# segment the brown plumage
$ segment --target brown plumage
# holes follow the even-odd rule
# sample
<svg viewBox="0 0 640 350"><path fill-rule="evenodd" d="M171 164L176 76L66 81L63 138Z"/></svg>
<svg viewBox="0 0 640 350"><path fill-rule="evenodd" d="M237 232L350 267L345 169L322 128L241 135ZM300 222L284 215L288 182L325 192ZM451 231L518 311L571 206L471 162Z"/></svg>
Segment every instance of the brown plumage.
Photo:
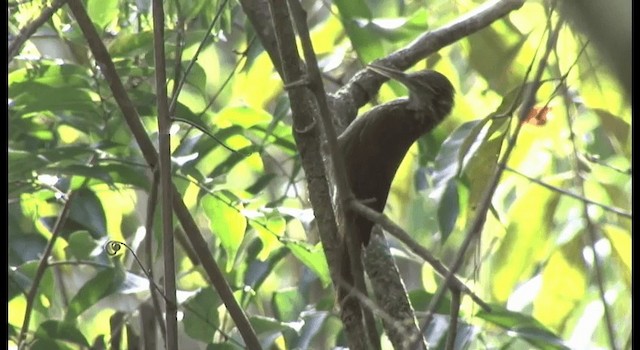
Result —
<svg viewBox="0 0 640 350"><path fill-rule="evenodd" d="M454 90L448 79L440 73L430 70L408 74L381 66L369 66L373 70L382 75L399 81L409 88L409 98L397 100L375 107L353 122L338 138L339 146L343 157L349 185L356 199L365 201L366 205L379 212L384 209L391 183L398 167L409 148L420 136L430 131L442 121L452 110ZM369 243L373 224L362 216L348 216L354 225L347 225L353 232L345 232L355 239L357 250L351 253L349 245L344 241L342 250L341 272L342 284L338 290L338 298L343 310L359 309L351 303L359 303L358 298L349 298L352 286L361 293L367 295L360 250ZM361 315L349 314L344 317L354 317L363 322L372 349L380 349L380 344L372 312L365 305L360 308Z"/></svg>
<svg viewBox="0 0 640 350"><path fill-rule="evenodd" d="M451 111L453 104L454 88L444 75L432 70L425 70L408 74L389 68L371 65L370 69L384 76L400 81L409 89L409 99L400 99L375 107L354 121L338 138L341 151L343 155L349 183L355 197L360 200L364 200L369 207L381 213L384 209L391 183L400 164L409 148L419 137L435 128ZM356 236L359 242L364 246L368 244L373 223L359 216L355 218Z"/></svg>

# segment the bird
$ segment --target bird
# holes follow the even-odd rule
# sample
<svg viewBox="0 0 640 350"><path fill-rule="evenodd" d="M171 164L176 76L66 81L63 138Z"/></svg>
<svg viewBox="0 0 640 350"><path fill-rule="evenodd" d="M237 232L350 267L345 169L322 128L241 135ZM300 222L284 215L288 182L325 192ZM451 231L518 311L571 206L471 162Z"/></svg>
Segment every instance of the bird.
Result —
<svg viewBox="0 0 640 350"><path fill-rule="evenodd" d="M434 70L425 69L412 73L405 73L396 69L371 63L367 68L387 78L397 80L408 88L408 98L399 99L377 106L354 120L338 138L339 148L343 156L348 183L354 196L375 211L382 212L385 206L392 181L399 166L411 145L420 137L432 130L451 113L454 103L454 87L446 76ZM373 223L362 216L356 216L354 225L357 232L351 233L359 244L365 247L369 244Z"/></svg>
<svg viewBox="0 0 640 350"><path fill-rule="evenodd" d="M377 106L365 113L350 124L338 138L338 146L343 158L347 180L354 197L376 211L382 212L385 206L392 181L399 166L409 148L419 137L432 130L451 112L454 102L454 89L450 81L442 74L433 70L423 70L413 73L407 73L381 65L371 64L367 68L384 77L397 80L408 88L408 98L399 99ZM362 294L367 295L362 262L362 250L369 244L373 223L364 217L352 213L347 219L346 227L355 232L346 232L352 240L351 244L347 244L347 237L343 237L340 267L341 283L337 291L337 297L343 311L358 309L352 304L361 302L351 294L352 287ZM361 315L354 315L364 324L371 349L379 349L380 345L372 313L365 305L360 308Z"/></svg>

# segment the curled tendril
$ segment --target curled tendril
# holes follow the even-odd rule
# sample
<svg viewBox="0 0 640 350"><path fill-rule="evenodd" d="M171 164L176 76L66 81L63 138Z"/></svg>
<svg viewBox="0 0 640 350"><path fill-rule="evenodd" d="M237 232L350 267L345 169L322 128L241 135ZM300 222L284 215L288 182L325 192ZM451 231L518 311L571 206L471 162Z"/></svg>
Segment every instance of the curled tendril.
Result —
<svg viewBox="0 0 640 350"><path fill-rule="evenodd" d="M106 242L105 246L105 250L109 256L117 256L120 251L123 247L127 247L125 243L113 240L110 240Z"/></svg>

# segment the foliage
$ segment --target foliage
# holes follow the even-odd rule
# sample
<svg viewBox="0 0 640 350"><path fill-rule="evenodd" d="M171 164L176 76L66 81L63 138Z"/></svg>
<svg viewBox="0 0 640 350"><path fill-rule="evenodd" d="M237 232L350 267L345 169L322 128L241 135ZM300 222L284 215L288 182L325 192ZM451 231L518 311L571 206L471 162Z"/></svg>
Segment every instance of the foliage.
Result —
<svg viewBox="0 0 640 350"><path fill-rule="evenodd" d="M68 202L69 209L36 292L28 331L32 348L81 348L103 343L126 345L145 334L142 304L151 304L147 272L151 270L158 286L163 278L159 210L149 211L153 182L151 173L128 129L100 68L96 66L82 33L65 6L43 25L9 64L8 218L9 344L15 343L25 316L25 307L40 259ZM464 299L457 347L462 348L593 348L609 346L592 248L603 266L602 284L619 345L631 338L631 220L626 214L631 210L631 109L599 55L589 47L581 53L585 39L564 25L545 71L535 107L543 113L526 120L497 190L476 253L460 274L470 278L475 292L494 305L495 313L485 313ZM295 142L292 136L288 100L280 80L238 5L232 1L166 1L168 93L178 92L171 134L173 180L203 233L211 251L265 348L330 348L344 343L327 264L316 233ZM457 89L456 106L449 119L413 147L396 176L386 213L448 265L474 215L482 193L519 120L507 111L514 105L538 46L546 37L545 26L560 19L536 0L487 28L445 48L418 66L440 70ZM343 83L363 64L397 50L428 29L441 27L479 4L465 2L431 1L427 9L418 1L387 2L338 0L317 6L310 12L312 36L329 91ZM85 0L86 8L108 47L119 74L151 138L157 145L152 23L149 5L146 1ZM179 239L176 257L182 347L242 349L242 339L203 270L192 258L189 244ZM440 280L425 262L397 253L415 311L424 311ZM41 1L10 3L9 33L15 35L42 11ZM441 348L448 323L446 304L428 333L433 348ZM400 86L390 82L381 89L377 100L386 101L405 94ZM110 240L124 242L131 248L111 257L104 249ZM565 75L567 90L556 90ZM153 225L146 225L148 213L153 213ZM406 249L392 240L400 253Z"/></svg>

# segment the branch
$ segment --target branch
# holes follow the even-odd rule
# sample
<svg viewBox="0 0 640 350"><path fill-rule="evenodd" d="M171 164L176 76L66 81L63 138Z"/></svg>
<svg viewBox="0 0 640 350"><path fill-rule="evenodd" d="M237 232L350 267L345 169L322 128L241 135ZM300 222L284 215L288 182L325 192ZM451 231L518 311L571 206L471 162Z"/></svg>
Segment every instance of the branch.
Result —
<svg viewBox="0 0 640 350"><path fill-rule="evenodd" d="M289 7L294 19L302 47L306 63L309 87L314 95L320 111L320 121L328 151L328 161L332 168L331 180L336 186L336 212L344 217L343 224L338 227L342 229L343 245L343 254L340 268L343 272L343 279L349 283L353 282L353 287L363 295L368 295L364 275L364 269L362 263L362 248L361 243L354 235L357 231L353 214L348 207L348 201L354 198L348 180L344 157L341 155L336 132L332 120L332 114L327 103L327 99L307 23L306 13L297 0L288 0ZM364 324L369 340L370 345L375 349L380 349L379 338L375 324L375 320L371 308L361 305L361 309L364 320ZM347 293L339 293L339 302L344 305ZM354 281L346 279L349 273Z"/></svg>
<svg viewBox="0 0 640 350"><path fill-rule="evenodd" d="M28 25L21 29L19 33L13 41L9 44L8 51L8 62L10 62L18 53L24 44L37 30L39 28L50 19L55 12L67 3L67 0L55 0L53 4L49 7L44 8L38 17L28 24Z"/></svg>
<svg viewBox="0 0 640 350"><path fill-rule="evenodd" d="M277 40L277 46L282 66L282 77L289 96L293 120L293 133L301 158L301 162L307 176L309 194L315 217L318 221L319 230L334 285L340 290L342 252L341 241L333 208L320 143L323 138L321 120L319 109L313 94L305 85L305 79L287 6L286 0L270 0L269 7ZM367 334L362 326L362 314L359 303L356 301L342 304L341 315L347 334L350 348L355 350L367 348Z"/></svg>
<svg viewBox="0 0 640 350"><path fill-rule="evenodd" d="M458 321L459 314L460 310L460 291L455 289L451 291L452 295L450 314L450 318L448 327L448 331L445 348L447 350L455 350L455 340L457 335Z"/></svg>
<svg viewBox="0 0 640 350"><path fill-rule="evenodd" d="M432 54L445 47L488 26L513 11L520 8L524 4L524 0L495 0L495 1L487 3L464 16L443 27L423 34L405 47L398 50L385 57L375 61L376 64L387 67L394 67L400 70L405 70ZM367 69L364 69L354 75L347 84L335 93L334 107L343 114L338 116L339 125L348 125L357 116L357 109L369 102L387 79Z"/></svg>
<svg viewBox="0 0 640 350"><path fill-rule="evenodd" d="M407 69L426 57L451 44L490 25L497 20L518 9L524 4L524 0L495 0L482 6L444 27L425 33L405 47L375 62L383 66L395 67L402 70ZM359 108L367 103L377 92L382 84L386 79L364 68L352 77L348 83L331 97L329 103L335 113L334 120L338 132L342 131L355 117ZM276 38L266 13L268 13L267 0L240 0L243 10L249 19L260 39L264 48L271 58L277 71L282 75L281 62L277 49Z"/></svg>
<svg viewBox="0 0 640 350"><path fill-rule="evenodd" d="M153 170L158 163L158 156L154 147L142 124L141 120L118 75L113 62L106 48L101 40L80 0L69 0L69 6L81 29L87 41L91 51L103 74L122 113L125 120L142 152L143 157ZM212 284L219 294L236 325L247 346L252 349L260 349L261 345L246 315L235 299L233 292L225 279L224 275L209 251L208 246L176 187L172 184L172 201L174 211L190 241Z"/></svg>
<svg viewBox="0 0 640 350"><path fill-rule="evenodd" d="M422 328L425 329L431 321L433 317L434 311L444 295L445 289L448 284L454 277L454 275L462 265L466 253L472 242L479 237L485 224L486 218L493 196L503 174L506 164L509 159L514 148L524 121L534 104L537 91L540 86L540 82L550 53L557 41L559 31L562 26L558 25L549 34L547 41L545 50L539 62L532 81L531 88L524 90L528 84L522 84L519 94L523 97L515 129L506 147L504 154L491 178L489 179L488 184L478 204L478 210L465 233L465 237L454 259L449 272L445 278L445 283L439 287L431 301ZM533 59L525 76L525 82L528 77L533 67ZM513 114L518 107L515 102L508 114Z"/></svg>
<svg viewBox="0 0 640 350"><path fill-rule="evenodd" d="M582 206L582 215L586 223L586 230L588 238L588 243L591 249L593 256L593 261L594 273L599 296L603 308L606 333L610 348L612 350L618 349L614 327L609 304L606 300L605 294L606 292L604 278L603 264L595 246L598 239L597 227L591 218L589 212L589 202L583 199ZM582 198L585 198L586 194L584 179L580 175L580 163L577 143L573 123L572 114L569 108L571 99L567 94L568 89L563 80L563 98L565 102L566 114L567 122L569 130L569 136L572 146L573 164L576 174L574 177L574 183L579 189Z"/></svg>
<svg viewBox="0 0 640 350"><path fill-rule="evenodd" d="M395 349L406 349L417 340L422 340L414 350L428 350L427 344L420 332L414 310L409 300L407 291L391 252L387 241L381 233L380 226L373 226L372 234L364 256L366 271L372 286L375 299L383 313L380 313L383 326L387 336Z"/></svg>
<svg viewBox="0 0 640 350"><path fill-rule="evenodd" d="M385 215L372 209L356 200L354 200L350 203L352 209L381 227L386 231L403 243L414 253L419 256L432 266L437 273L444 277L451 273L445 266L426 249L413 240L413 238ZM491 310L490 306L476 295L465 285L457 277L453 276L449 283L452 287L468 295L485 311L490 312Z"/></svg>
<svg viewBox="0 0 640 350"><path fill-rule="evenodd" d="M529 181L548 189L573 198L588 204L597 206L605 210L616 214L626 218L631 219L632 218L632 214L619 208L609 206L589 199L581 195L573 193L567 190L562 189L549 184L537 179L533 178L518 171L509 167L505 167L505 169L518 175L523 177Z"/></svg>
<svg viewBox="0 0 640 350"><path fill-rule="evenodd" d="M26 296L26 302L24 318L21 330L18 339L18 349L22 349L26 338L37 291L44 275L45 271L48 266L48 261L53 249L54 245L58 238L71 210L71 205L76 195L77 191L71 191L67 193L68 198L64 204L52 230L52 234L42 255L29 290Z"/></svg>
<svg viewBox="0 0 640 350"><path fill-rule="evenodd" d="M268 54L282 80L284 81L282 62L278 49L277 40L270 13L268 2L268 0L239 0L240 3L243 10L253 27L263 47Z"/></svg>
<svg viewBox="0 0 640 350"><path fill-rule="evenodd" d="M161 221L163 237L163 254L165 297L167 301L165 305L165 320L167 333L166 344L168 349L178 349L178 336L176 286L175 255L173 228L172 194L170 132L171 123L169 113L169 108L166 83L167 79L166 72L164 22L164 10L162 0L153 0L152 5L154 41L154 53L157 113L159 148L159 174L161 194Z"/></svg>

